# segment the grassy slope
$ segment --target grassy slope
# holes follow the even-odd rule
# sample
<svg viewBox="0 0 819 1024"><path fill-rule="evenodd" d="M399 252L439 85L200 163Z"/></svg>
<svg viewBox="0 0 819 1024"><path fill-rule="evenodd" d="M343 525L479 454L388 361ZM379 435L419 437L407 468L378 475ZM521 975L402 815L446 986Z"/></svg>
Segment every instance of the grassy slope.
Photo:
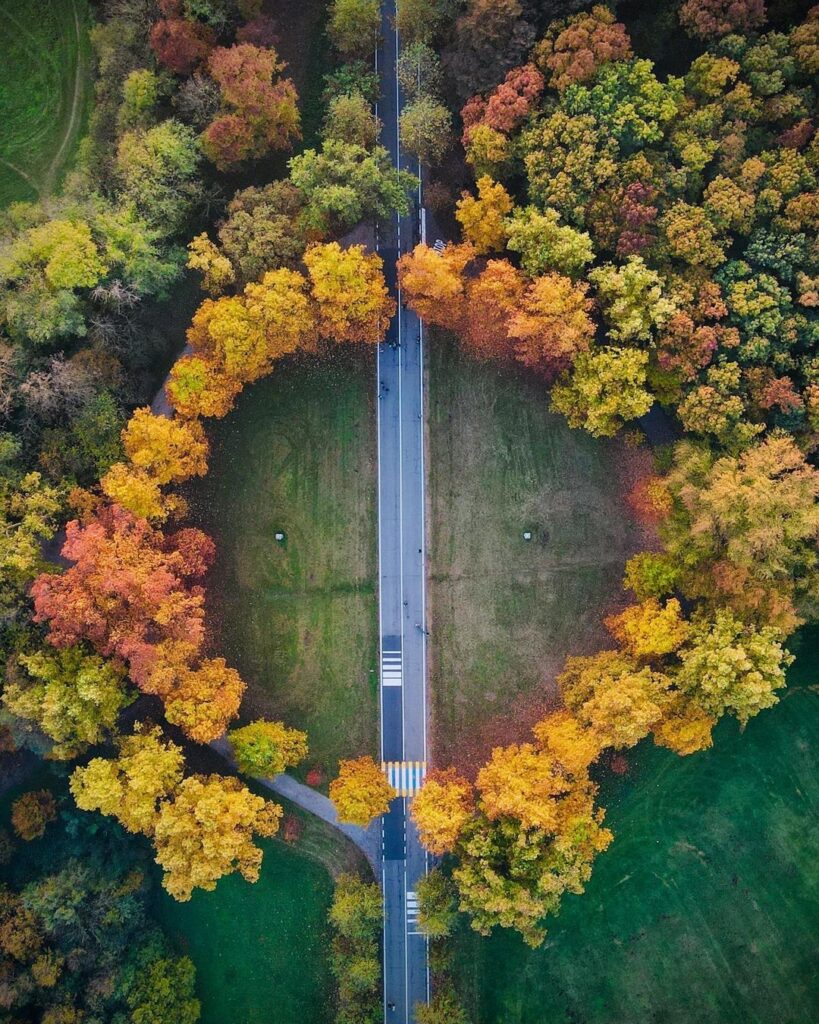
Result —
<svg viewBox="0 0 819 1024"><path fill-rule="evenodd" d="M181 904L162 893L155 911L163 927L193 960L197 968L197 992L202 1002L201 1024L265 1024L274 1019L279 1024L323 1024L332 1018L333 985L327 953L331 936L326 921L333 888L331 875L341 870L358 871L367 867L352 845L330 827L281 801L302 823L304 830L295 848L278 839L258 842L265 852L260 879L252 886L235 874L220 881L213 893L196 892L189 903Z"/></svg>
<svg viewBox="0 0 819 1024"><path fill-rule="evenodd" d="M90 99L90 47L87 30L89 17L87 0L4 0L0 8L0 122L0 208L14 201L36 199L39 192L49 192L74 154Z"/></svg>
<svg viewBox="0 0 819 1024"><path fill-rule="evenodd" d="M713 750L685 759L643 743L636 753L627 779L605 785L601 795L616 842L598 861L585 895L567 898L543 948L533 953L507 933L485 941L466 934L460 944L461 983L476 1024L771 1024L814 1024L819 1003L819 972L815 956L819 914L819 692L816 668L819 628L803 632L788 692L778 707L757 717L742 736L732 721L720 725Z"/></svg>
<svg viewBox="0 0 819 1024"><path fill-rule="evenodd" d="M433 334L429 359L431 551L430 599L433 653L432 691L436 760L440 765L454 759L475 765L494 742L523 736L528 722L551 692L551 681L567 653L589 650L601 641L600 612L618 598L624 562L638 544L637 532L622 507L620 473L638 458L613 443L597 442L548 412L548 401L541 387L529 379L463 358L453 346ZM526 529L534 533L528 544L521 536Z"/></svg>
<svg viewBox="0 0 819 1024"><path fill-rule="evenodd" d="M215 575L208 592L214 615L215 648L239 668L250 687L243 710L246 718L263 712L309 731L312 762L334 771L339 757L375 751L377 738L374 423L371 389L372 353L337 354L335 358L287 363L243 394L231 416L210 428L212 453L210 474L193 489L193 520L216 537L218 552ZM277 530L286 532L286 544L278 545L273 537Z"/></svg>

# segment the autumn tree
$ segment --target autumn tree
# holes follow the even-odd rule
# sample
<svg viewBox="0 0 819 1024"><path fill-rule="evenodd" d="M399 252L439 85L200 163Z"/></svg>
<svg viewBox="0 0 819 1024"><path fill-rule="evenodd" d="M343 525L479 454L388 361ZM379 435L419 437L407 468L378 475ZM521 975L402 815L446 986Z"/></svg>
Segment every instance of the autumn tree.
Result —
<svg viewBox="0 0 819 1024"><path fill-rule="evenodd" d="M6 475L0 479L0 610L5 615L14 614L30 581L46 568L41 542L52 539L56 531L57 518L64 501L59 489L46 483L39 472L25 474L16 484Z"/></svg>
<svg viewBox="0 0 819 1024"><path fill-rule="evenodd" d="M339 776L331 782L329 794L338 814L339 821L367 828L372 819L386 813L390 802L396 794L381 768L368 755L359 758L339 761Z"/></svg>
<svg viewBox="0 0 819 1024"><path fill-rule="evenodd" d="M178 420L153 414L147 406L135 410L122 434L124 450L131 464L145 471L160 484L180 483L194 476L203 476L207 470L208 443L201 425L197 422Z"/></svg>
<svg viewBox="0 0 819 1024"><path fill-rule="evenodd" d="M282 722L268 721L260 719L229 732L228 737L238 769L244 774L267 777L279 774L289 767L294 767L308 755L307 733L285 726Z"/></svg>
<svg viewBox="0 0 819 1024"><path fill-rule="evenodd" d="M467 244L458 246L448 245L441 253L421 242L412 251L401 256L398 262L398 277L399 283L409 305L425 322L450 329L456 329L464 314L464 270L476 256L474 246Z"/></svg>
<svg viewBox="0 0 819 1024"><path fill-rule="evenodd" d="M680 567L683 591L689 595L727 602L737 614L749 621L774 624L789 632L800 620L800 610L816 601L818 584L816 538L819 533L819 474L808 462L791 437L778 431L737 455L719 455L686 441L678 445L667 483L677 502L675 515L662 524L667 556Z"/></svg>
<svg viewBox="0 0 819 1024"><path fill-rule="evenodd" d="M626 589L631 589L640 600L667 595L675 589L680 579L680 569L671 558L659 552L640 552L627 561L623 584Z"/></svg>
<svg viewBox="0 0 819 1024"><path fill-rule="evenodd" d="M347 58L359 56L371 55L375 48L380 26L380 8L377 0L333 0L330 12L329 34L336 48Z"/></svg>
<svg viewBox="0 0 819 1024"><path fill-rule="evenodd" d="M53 743L49 756L61 760L73 759L91 746L102 741L115 729L119 714L133 699L125 682L125 668L117 659L106 660L88 653L80 645L57 650L42 649L19 654L9 665L2 700L3 705L9 712L36 725Z"/></svg>
<svg viewBox="0 0 819 1024"><path fill-rule="evenodd" d="M153 832L157 863L163 868L163 886L177 901L189 901L194 887L213 892L220 877L238 871L247 882L258 881L263 853L253 842L254 834L267 838L276 834L282 813L281 807L252 793L237 779L215 775L194 775L182 780L170 800L162 802Z"/></svg>
<svg viewBox="0 0 819 1024"><path fill-rule="evenodd" d="M571 787L567 777L547 752L530 743L495 748L488 763L481 768L477 776L476 785L480 795L482 809L490 821L513 817L525 829L540 829L556 832L558 817L557 799L565 796Z"/></svg>
<svg viewBox="0 0 819 1024"><path fill-rule="evenodd" d="M775 691L786 685L785 670L795 659L782 645L782 633L772 626L757 627L741 622L729 609L718 609L712 621L705 617L698 617L693 621L689 638L680 653L681 666L674 679L676 685L683 694L691 699L705 715L717 719L725 713L733 714L744 728L750 718L779 702Z"/></svg>
<svg viewBox="0 0 819 1024"><path fill-rule="evenodd" d="M383 917L383 902L379 887L375 884L366 882L359 877L349 873L342 873L337 877L329 915L329 919L334 928L345 938L364 941L381 928Z"/></svg>
<svg viewBox="0 0 819 1024"><path fill-rule="evenodd" d="M116 506L102 508L82 526L76 520L68 524L63 556L74 564L60 576L41 575L32 586L36 621L49 623L48 640L57 647L70 646L87 639L102 655L117 655L127 662L130 677L141 690L162 697L169 721L179 724L190 737L202 743L217 737L236 713L244 687L239 675L219 658L197 662L204 635L203 591L193 581L204 574L213 557L213 543L201 531L188 528L169 536Z"/></svg>
<svg viewBox="0 0 819 1024"><path fill-rule="evenodd" d="M587 296L587 285L556 273L549 273L535 279L527 289L520 308L510 317L509 334L514 342L517 361L551 378L571 364L587 351L594 336L595 328L590 316L593 303Z"/></svg>
<svg viewBox="0 0 819 1024"><path fill-rule="evenodd" d="M201 155L195 134L192 129L173 119L167 119L149 130L127 132L120 139L116 155L116 171L120 184L122 201L131 204L150 226L163 229L167 235L180 230L204 195L200 172Z"/></svg>
<svg viewBox="0 0 819 1024"><path fill-rule="evenodd" d="M299 114L296 89L291 79L279 77L274 80L286 66L273 48L260 48L248 43L240 43L228 48L220 47L211 52L208 64L210 74L220 87L224 113L210 124L202 136L202 149L221 171L250 158L261 157L271 150L291 148L293 142L301 137Z"/></svg>
<svg viewBox="0 0 819 1024"><path fill-rule="evenodd" d="M383 275L383 262L376 253L367 254L361 245L342 249L336 241L322 245L318 244L309 247L303 259L309 276L312 297L316 305L318 332L321 337L337 342L361 342L375 344L384 339L390 320L396 311L395 303L389 295Z"/></svg>
<svg viewBox="0 0 819 1024"><path fill-rule="evenodd" d="M156 20L151 29L150 41L158 62L177 74L184 75L188 74L198 65L205 62L215 42L215 35L210 27L197 22L178 17Z"/></svg>
<svg viewBox="0 0 819 1024"><path fill-rule="evenodd" d="M31 841L44 836L47 825L57 817L56 801L48 789L25 792L13 802L11 812L11 823L15 833L18 837L26 841Z"/></svg>
<svg viewBox="0 0 819 1024"><path fill-rule="evenodd" d="M329 104L322 131L323 139L331 139L361 146L368 150L375 145L381 132L382 124L373 111L370 103L360 91L342 93L332 98Z"/></svg>
<svg viewBox="0 0 819 1024"><path fill-rule="evenodd" d="M437 163L442 160L452 141L452 117L445 105L429 95L421 95L404 105L399 117L399 139L402 150L417 157L421 163L428 165Z"/></svg>
<svg viewBox="0 0 819 1024"><path fill-rule="evenodd" d="M506 260L489 260L479 275L467 281L467 299L460 329L460 338L465 348L475 357L485 359L508 360L514 355L514 343L510 337L509 331L512 315L517 313L523 301L526 285L523 275Z"/></svg>
<svg viewBox="0 0 819 1024"><path fill-rule="evenodd" d="M688 636L689 627L683 617L680 602L675 598L668 599L662 606L654 597L638 604L630 606L620 613L606 617L605 626L629 655L639 660L661 658L677 651Z"/></svg>
<svg viewBox="0 0 819 1024"><path fill-rule="evenodd" d="M664 280L658 272L650 268L640 256L630 256L623 265L606 264L590 272L588 276L595 287L612 339L625 342L650 340L653 332L664 325L676 311L675 303L666 293Z"/></svg>
<svg viewBox="0 0 819 1024"><path fill-rule="evenodd" d="M603 651L595 655L569 658L557 681L568 708L599 737L601 746L630 747L643 738L662 717L667 692L671 684L669 678L647 666L639 668L625 655L616 651Z"/></svg>
<svg viewBox="0 0 819 1024"><path fill-rule="evenodd" d="M195 667L179 662L175 654L166 660L164 651L159 653L159 663L149 685L164 701L166 718L169 723L179 726L187 737L198 743L209 743L222 735L230 722L238 713L245 686L238 672L227 665L223 658L202 659ZM170 684L162 678L172 674L174 680Z"/></svg>
<svg viewBox="0 0 819 1024"><path fill-rule="evenodd" d="M704 208L679 201L666 211L659 221L661 236L670 256L693 266L715 267L724 262L727 240L719 238L715 227Z"/></svg>
<svg viewBox="0 0 819 1024"><path fill-rule="evenodd" d="M441 61L436 51L425 42L417 41L406 44L402 42L401 51L398 57L396 68L399 83L403 93L410 101L424 95L434 97L439 95L442 87L442 77Z"/></svg>
<svg viewBox="0 0 819 1024"><path fill-rule="evenodd" d="M218 365L228 377L241 384L251 382L269 373L277 359L313 342L315 335L314 314L307 295L305 278L299 272L281 268L265 273L260 282L248 284L242 294L204 301L195 314L187 335L189 343L197 354Z"/></svg>
<svg viewBox="0 0 819 1024"><path fill-rule="evenodd" d="M591 114L571 114L559 108L550 115L534 122L531 127L522 133L520 143L527 175L529 199L540 206L554 208L568 221L577 226L584 226L588 204L601 188L612 182L617 173L618 146L609 132L602 129Z"/></svg>
<svg viewBox="0 0 819 1024"><path fill-rule="evenodd" d="M396 25L403 43L405 41L410 45L428 43L440 29L442 22L446 21L447 11L445 3L440 0L397 0L396 9Z"/></svg>
<svg viewBox="0 0 819 1024"><path fill-rule="evenodd" d="M81 810L98 811L104 815L116 817L127 831L148 835L152 834L160 802L174 792L182 779L183 759L181 748L164 738L159 727L147 728L137 723L134 734L117 738L118 755L114 758L94 758L86 766L76 768L71 776L70 789L77 805Z"/></svg>
<svg viewBox="0 0 819 1024"><path fill-rule="evenodd" d="M469 913L473 929L487 935L494 925L516 928L530 946L540 945L545 935L542 918L558 911L564 892L580 893L590 876L593 859L611 843L611 833L602 827L603 811L594 807L596 788L583 770L573 773L545 750L526 744L494 750L491 762L479 773L479 796L477 813L464 827L457 844L458 865L452 875L460 896L460 909Z"/></svg>
<svg viewBox="0 0 819 1024"><path fill-rule="evenodd" d="M511 197L502 184L494 182L487 176L482 176L477 183L478 193L477 198L465 193L456 205L456 218L462 226L465 241L473 245L477 254L502 250L505 244L507 233L505 218L511 212L513 204Z"/></svg>
<svg viewBox="0 0 819 1024"><path fill-rule="evenodd" d="M458 97L462 100L477 92L484 92L494 87L508 71L522 64L535 39L535 28L524 15L524 9L519 0L470 0L455 22L455 48L448 62L450 75L453 79Z"/></svg>
<svg viewBox="0 0 819 1024"><path fill-rule="evenodd" d="M452 932L457 918L456 890L454 886L439 868L433 868L417 884L417 891L419 906L418 924L426 936L432 939L448 937Z"/></svg>
<svg viewBox="0 0 819 1024"><path fill-rule="evenodd" d="M222 253L216 244L204 232L193 238L188 244L188 254L187 265L189 269L200 271L202 275L202 288L213 296L221 295L235 280L235 271L228 257Z"/></svg>
<svg viewBox="0 0 819 1024"><path fill-rule="evenodd" d="M561 225L558 211L547 208L541 212L532 206L515 210L507 222L507 249L520 254L522 268L532 277L550 271L572 276L579 274L594 257L594 250L589 234L566 225Z"/></svg>
<svg viewBox="0 0 819 1024"><path fill-rule="evenodd" d="M583 725L575 716L565 709L560 709L550 713L532 728L539 747L544 751L568 773L577 777L588 770L589 766L596 760L601 750L600 736L593 730Z"/></svg>
<svg viewBox="0 0 819 1024"><path fill-rule="evenodd" d="M603 64L590 84L572 84L563 93L562 105L570 116L591 115L598 126L605 126L606 131L616 142L622 152L629 153L645 145L662 141L664 131L680 113L684 97L683 79L671 76L663 83L655 76L651 60L635 59Z"/></svg>
<svg viewBox="0 0 819 1024"><path fill-rule="evenodd" d="M184 640L198 648L203 639L203 598L201 590L190 582L203 574L211 562L214 549L211 540L198 530L188 529L170 538L120 508L102 508L84 525L75 520L68 523L62 554L72 565L61 575L40 575L32 587L36 621L48 624L48 640L57 647L70 646L87 639L103 656L117 655L132 662L129 672L137 685L147 686L155 657L149 656L162 641Z"/></svg>
<svg viewBox="0 0 819 1024"><path fill-rule="evenodd" d="M386 217L396 213L403 215L409 211L408 193L417 186L417 179L403 170L396 173L386 149L377 145L370 151L361 146L332 139L324 141L321 152L309 149L289 161L291 184L299 190L304 201L301 219L304 227L320 236L344 233L367 216Z"/></svg>
<svg viewBox="0 0 819 1024"><path fill-rule="evenodd" d="M632 55L630 40L625 26L615 20L614 14L605 6L596 5L590 11L581 13L567 19L552 22L545 37L536 47L534 53L535 62L548 77L550 86L560 93L574 82L586 82L592 79L601 65L607 62L629 60Z"/></svg>
<svg viewBox="0 0 819 1024"><path fill-rule="evenodd" d="M242 389L242 383L230 375L214 359L197 356L183 356L173 364L166 387L166 391L172 406L180 415L191 418L200 416L222 418L232 409L236 397Z"/></svg>
<svg viewBox="0 0 819 1024"><path fill-rule="evenodd" d="M100 490L113 503L141 518L158 523L164 521L174 509L175 498L164 495L157 481L143 470L119 462L113 464L100 480Z"/></svg>
<svg viewBox="0 0 819 1024"><path fill-rule="evenodd" d="M508 135L518 128L532 110L544 87L544 78L534 65L528 64L510 70L502 83L495 88L485 100L478 96L473 97L461 111L465 128L464 141L468 145L473 128L482 124L504 135Z"/></svg>
<svg viewBox="0 0 819 1024"><path fill-rule="evenodd" d="M421 788L414 797L411 806L411 814L418 831L421 842L428 851L439 856L452 850L462 830L473 814L473 792L471 784L451 768L432 772L427 775Z"/></svg>
<svg viewBox="0 0 819 1024"><path fill-rule="evenodd" d="M416 1004L413 1012L418 1024L469 1024L469 1018L465 1009L458 1000L454 992L447 990L435 991L429 1002Z"/></svg>
<svg viewBox="0 0 819 1024"><path fill-rule="evenodd" d="M765 0L685 0L679 11L680 22L690 35L702 39L708 39L733 33L748 33L764 24L766 17Z"/></svg>

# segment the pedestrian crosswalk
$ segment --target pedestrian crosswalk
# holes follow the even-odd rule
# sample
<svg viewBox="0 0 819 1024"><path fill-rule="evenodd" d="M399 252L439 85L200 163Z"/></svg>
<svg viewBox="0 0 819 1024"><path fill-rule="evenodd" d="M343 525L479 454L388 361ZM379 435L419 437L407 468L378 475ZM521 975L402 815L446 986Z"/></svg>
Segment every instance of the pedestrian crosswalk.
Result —
<svg viewBox="0 0 819 1024"><path fill-rule="evenodd" d="M406 894L406 905L407 925L408 929L412 929L417 926L420 908L419 901L416 891L408 890Z"/></svg>
<svg viewBox="0 0 819 1024"><path fill-rule="evenodd" d="M400 797L407 797L411 796L421 788L426 771L426 762L420 761L404 761L400 762L390 761L383 764L384 771L390 784Z"/></svg>
<svg viewBox="0 0 819 1024"><path fill-rule="evenodd" d="M382 686L391 686L398 687L402 686L402 658L401 651L390 651L382 650L381 667L381 672Z"/></svg>

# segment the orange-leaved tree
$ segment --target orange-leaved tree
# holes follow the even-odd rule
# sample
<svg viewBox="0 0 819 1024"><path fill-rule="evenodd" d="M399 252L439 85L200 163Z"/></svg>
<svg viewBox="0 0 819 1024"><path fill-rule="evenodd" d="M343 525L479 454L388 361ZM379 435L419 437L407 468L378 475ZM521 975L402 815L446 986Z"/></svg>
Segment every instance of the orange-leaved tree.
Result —
<svg viewBox="0 0 819 1024"><path fill-rule="evenodd" d="M31 591L35 606L35 621L49 624L47 638L54 646L66 647L87 639L100 654L121 656L128 664L130 677L141 690L162 697L169 715L192 738L205 742L218 736L236 712L245 684L219 658L196 665L204 638L204 593L196 581L210 566L214 552L213 542L203 532L189 528L167 535L119 506L101 506L85 523L69 522L63 556L73 563L62 575L43 574L35 580Z"/></svg>
<svg viewBox="0 0 819 1024"><path fill-rule="evenodd" d="M484 359L507 360L514 356L514 347L509 335L510 320L521 304L526 287L526 281L522 274L506 260L489 260L481 273L467 282L467 297L460 339L465 349L476 358Z"/></svg>
<svg viewBox="0 0 819 1024"><path fill-rule="evenodd" d="M595 327L590 315L594 303L587 297L588 287L584 282L573 282L569 277L555 273L549 273L533 280L526 291L522 304L510 319L509 333L515 344L516 358L523 364L551 378L572 364L577 355L588 350L594 337Z"/></svg>
<svg viewBox="0 0 819 1024"><path fill-rule="evenodd" d="M458 329L461 324L465 309L465 268L475 259L476 251L472 244L449 245L441 253L421 242L412 252L404 254L398 261L399 283L408 304L426 323L454 330Z"/></svg>

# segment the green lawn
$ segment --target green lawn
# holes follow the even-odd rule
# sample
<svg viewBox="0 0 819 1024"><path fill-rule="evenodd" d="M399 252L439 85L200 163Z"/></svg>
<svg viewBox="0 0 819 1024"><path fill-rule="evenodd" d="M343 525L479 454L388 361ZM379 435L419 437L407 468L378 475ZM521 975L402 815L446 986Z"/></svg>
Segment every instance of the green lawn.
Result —
<svg viewBox="0 0 819 1024"><path fill-rule="evenodd" d="M732 721L719 725L713 750L684 759L645 743L634 753L628 777L604 784L601 795L616 842L599 858L584 896L568 897L541 950L530 951L507 932L485 940L465 932L458 945L459 981L475 1024L812 1024L819 1018L819 962L816 957L819 916L819 697L817 662L819 628L804 631L795 649L799 658L789 674L790 688L779 705L751 722L743 736Z"/></svg>
<svg viewBox="0 0 819 1024"><path fill-rule="evenodd" d="M4 0L0 7L0 118L0 209L13 201L32 200L51 191L73 156L82 131L90 100L90 45L88 35L89 13L87 0Z"/></svg>
<svg viewBox="0 0 819 1024"><path fill-rule="evenodd" d="M553 680L567 653L591 650L605 640L600 622L604 610L620 599L624 560L640 546L636 528L622 502L623 474L647 455L626 450L620 443L596 441L549 412L545 389L527 376L470 360L443 337L432 333L429 353L431 574L429 592L433 656L431 680L435 761L476 767L495 743L520 738L553 691ZM522 538L527 529L533 536L529 543Z"/></svg>
<svg viewBox="0 0 819 1024"><path fill-rule="evenodd" d="M213 535L218 547L217 564L208 589L215 649L237 666L250 686L243 708L244 719L263 713L308 731L311 751L308 764L320 764L334 774L338 758L377 751L377 653L375 447L372 389L374 352L336 352L333 357L282 363L271 377L247 389L228 418L208 428L213 448L209 475L192 489L193 521ZM277 530L286 533L283 545L274 540Z"/></svg>
<svg viewBox="0 0 819 1024"><path fill-rule="evenodd" d="M315 1024L324 1024L333 1018L334 982L329 967L330 931L326 922L334 885L330 872L359 870L364 862L349 842L325 824L287 805L287 813L298 815L305 829L295 849L278 839L257 841L265 852L260 879L251 885L235 874L220 880L214 893L196 892L188 903L177 903L162 891L155 909L157 919L179 948L190 956L197 967L197 994L202 1003L201 1024Z"/></svg>

